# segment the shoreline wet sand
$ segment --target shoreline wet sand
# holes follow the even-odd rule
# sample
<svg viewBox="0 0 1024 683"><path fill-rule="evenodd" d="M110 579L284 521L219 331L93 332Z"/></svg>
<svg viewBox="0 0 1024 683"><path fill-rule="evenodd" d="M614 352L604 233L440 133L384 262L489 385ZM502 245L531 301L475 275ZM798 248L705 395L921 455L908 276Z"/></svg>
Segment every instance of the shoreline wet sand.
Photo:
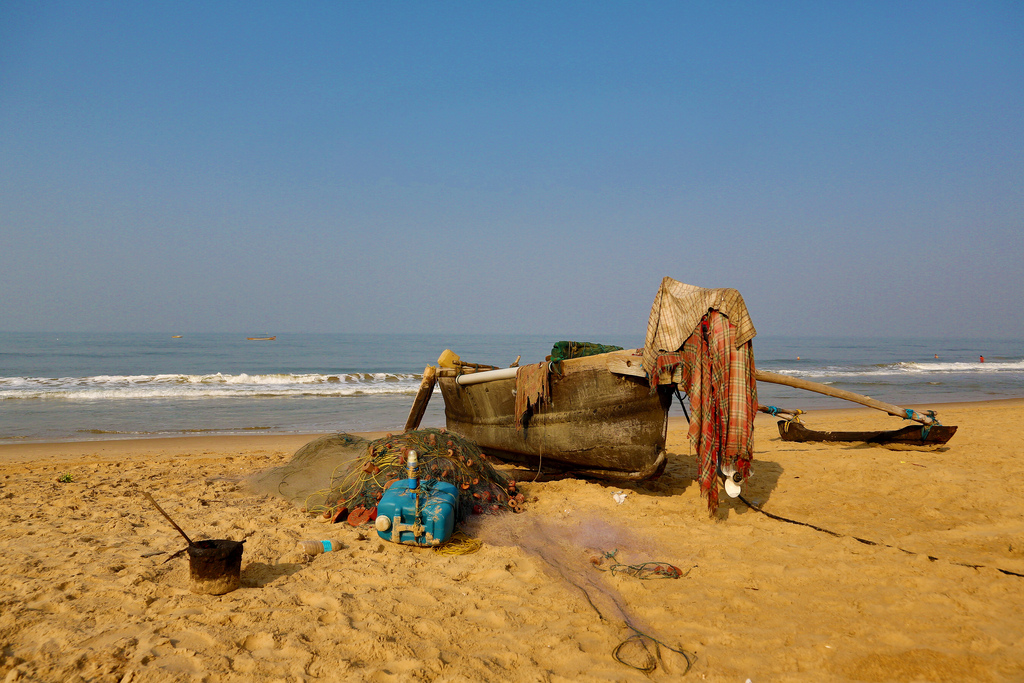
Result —
<svg viewBox="0 0 1024 683"><path fill-rule="evenodd" d="M617 661L612 652L636 629L688 654L693 664L685 680L1012 681L1024 677L1024 539L1024 485L1015 474L1024 453L1017 431L1024 420L1024 399L937 405L940 421L960 427L947 446L931 449L782 442L771 416L757 417L754 473L742 497L790 524L725 498L717 519L709 519L698 489L682 416L670 418L668 468L657 481L625 486L571 479L530 482L533 473L516 472L530 503L522 515L472 518L468 531L485 542L477 553L459 556L383 543L371 529L328 524L275 497L251 493L242 480L260 469L283 464L314 435L213 436L0 445L0 676L7 680L170 681L184 680L551 681L648 680L648 676ZM222 596L191 594L183 540L143 497L149 491L193 538L245 539L241 588ZM867 408L812 411L803 421L815 429L894 428L908 423ZM681 568L683 578L646 580L606 569L614 562L628 565L657 560ZM677 680L688 665L683 656L664 648L653 680ZM309 558L296 550L297 541L324 538L341 540L345 549ZM632 642L619 650L620 658L641 665L646 655Z"/></svg>

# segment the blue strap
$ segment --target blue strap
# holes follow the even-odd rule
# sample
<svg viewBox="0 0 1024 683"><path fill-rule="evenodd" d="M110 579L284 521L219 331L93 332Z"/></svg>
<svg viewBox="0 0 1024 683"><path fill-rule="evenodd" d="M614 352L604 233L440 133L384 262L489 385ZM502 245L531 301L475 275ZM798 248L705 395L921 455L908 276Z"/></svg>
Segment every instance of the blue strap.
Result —
<svg viewBox="0 0 1024 683"><path fill-rule="evenodd" d="M934 425L941 425L937 418L934 410L929 410L927 414L932 420L932 422L922 427L922 441L925 441L927 438L931 428Z"/></svg>

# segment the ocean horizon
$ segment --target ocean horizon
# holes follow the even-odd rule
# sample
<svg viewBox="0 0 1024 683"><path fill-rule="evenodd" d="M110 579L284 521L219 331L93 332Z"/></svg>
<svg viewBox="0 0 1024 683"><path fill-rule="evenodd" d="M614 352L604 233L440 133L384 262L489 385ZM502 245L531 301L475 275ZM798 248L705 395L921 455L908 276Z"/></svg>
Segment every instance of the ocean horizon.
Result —
<svg viewBox="0 0 1024 683"><path fill-rule="evenodd" d="M402 429L424 370L448 347L469 361L507 367L520 355L522 363L540 362L563 337L534 334L278 334L273 341L250 341L243 334L98 333L0 333L0 443L66 441L194 435L319 433ZM756 367L807 379L900 405L922 405L1024 397L1024 342L1016 340L827 337L758 335L753 342ZM788 387L758 383L760 404L803 409L853 407L852 403ZM643 336L593 335L574 339L633 348L643 345ZM435 389L422 424L437 427L444 426L443 401ZM682 414L677 402L671 414Z"/></svg>

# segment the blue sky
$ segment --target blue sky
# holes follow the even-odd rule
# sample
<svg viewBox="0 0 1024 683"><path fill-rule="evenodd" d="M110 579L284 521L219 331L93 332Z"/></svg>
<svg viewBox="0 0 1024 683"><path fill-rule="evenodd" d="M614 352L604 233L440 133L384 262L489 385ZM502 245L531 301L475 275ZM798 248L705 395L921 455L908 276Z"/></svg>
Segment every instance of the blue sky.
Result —
<svg viewBox="0 0 1024 683"><path fill-rule="evenodd" d="M662 276L706 287L740 289L761 334L1024 337L1024 2L620 2L499 3L459 2L0 2L0 331L323 331L641 333Z"/></svg>

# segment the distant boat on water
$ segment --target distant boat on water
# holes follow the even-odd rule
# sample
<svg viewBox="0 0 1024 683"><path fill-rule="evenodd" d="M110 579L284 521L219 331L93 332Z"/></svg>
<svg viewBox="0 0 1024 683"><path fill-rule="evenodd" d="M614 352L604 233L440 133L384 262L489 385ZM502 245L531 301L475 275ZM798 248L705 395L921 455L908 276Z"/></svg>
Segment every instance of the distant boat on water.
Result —
<svg viewBox="0 0 1024 683"><path fill-rule="evenodd" d="M177 339L182 338L182 335L176 335L172 336L173 339Z"/></svg>
<svg viewBox="0 0 1024 683"><path fill-rule="evenodd" d="M247 340L256 341L272 341L276 340L276 336L266 336L264 337L247 337Z"/></svg>

